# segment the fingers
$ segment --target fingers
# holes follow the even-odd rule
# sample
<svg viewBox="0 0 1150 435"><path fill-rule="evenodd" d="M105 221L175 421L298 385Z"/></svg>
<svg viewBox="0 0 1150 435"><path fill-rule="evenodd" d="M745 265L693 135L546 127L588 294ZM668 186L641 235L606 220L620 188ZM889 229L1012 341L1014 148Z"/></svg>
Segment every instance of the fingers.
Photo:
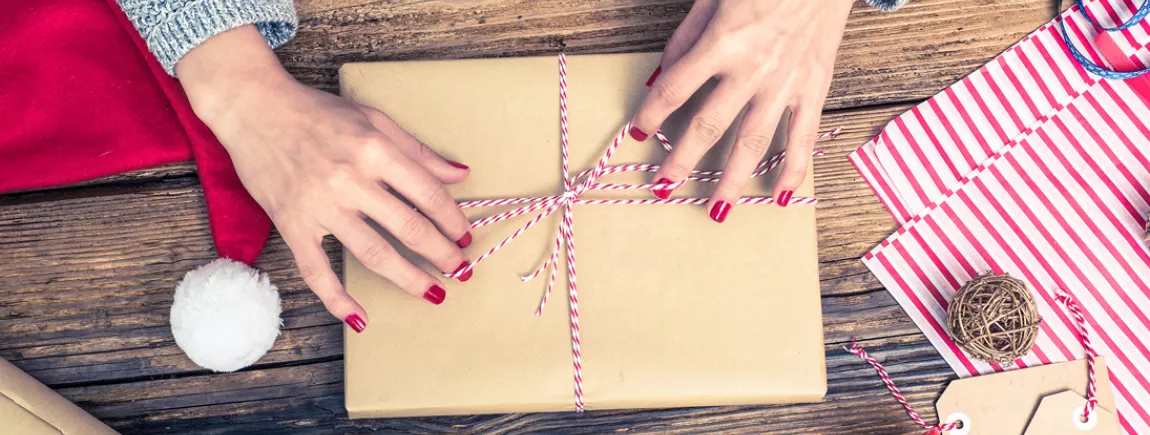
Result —
<svg viewBox="0 0 1150 435"><path fill-rule="evenodd" d="M338 228L328 228L360 262L371 271L391 281L407 293L436 305L441 304L447 296L443 286L437 279L404 258L379 234L361 219L350 218L339 222Z"/></svg>
<svg viewBox="0 0 1150 435"><path fill-rule="evenodd" d="M658 130L667 117L686 102L700 87L716 73L713 65L711 52L697 46L689 51L680 61L670 66L653 83L650 90L632 119L629 133L634 140L643 141L652 133Z"/></svg>
<svg viewBox="0 0 1150 435"><path fill-rule="evenodd" d="M756 101L752 100L744 117L740 123L739 130L719 183L709 203L710 216L718 222L723 222L733 206L742 195L755 169L771 145L779 119L785 106L777 101ZM787 155L788 160L793 156Z"/></svg>
<svg viewBox="0 0 1150 435"><path fill-rule="evenodd" d="M345 290L332 269L328 258L321 245L322 238L293 234L289 232L280 232L293 254L303 280L323 303L328 312L337 318L342 320L358 333L364 330L368 318L365 311Z"/></svg>
<svg viewBox="0 0 1150 435"><path fill-rule="evenodd" d="M463 181L469 173L469 167L461 163L448 160L444 158L425 144L410 134L384 113L376 109L365 106L359 105L360 110L365 114L374 127L384 134L409 159L425 168L432 175L444 184L453 184Z"/></svg>
<svg viewBox="0 0 1150 435"><path fill-rule="evenodd" d="M445 235L458 243L460 247L466 247L470 242L470 223L442 184L420 165L415 163L403 154L384 144L378 147L376 151L379 155L362 163L366 174L386 183L390 189L397 192L410 201L434 222Z"/></svg>
<svg viewBox="0 0 1150 435"><path fill-rule="evenodd" d="M362 213L381 225L407 247L432 263L442 272L450 273L469 265L466 255L455 242L444 237L429 220L397 198L382 189L367 188L357 194ZM462 282L470 278L471 271L459 277Z"/></svg>
<svg viewBox="0 0 1150 435"><path fill-rule="evenodd" d="M707 98L699 111L694 115L675 148L665 160L653 178L658 184L679 182L687 178L691 171L705 154L723 135L750 96L749 86L722 81ZM670 191L660 190L655 192L656 196L664 199L670 195Z"/></svg>
<svg viewBox="0 0 1150 435"><path fill-rule="evenodd" d="M821 104L808 104L793 105L789 130L786 155L781 172L776 182L773 194L777 204L784 207L788 205L796 189L802 184L808 173L821 116Z"/></svg>
<svg viewBox="0 0 1150 435"><path fill-rule="evenodd" d="M660 61L660 68L648 79L647 86L650 87L660 74L662 65L670 66L675 64L696 44L714 15L718 2L711 0L698 0L694 4L687 15L669 39Z"/></svg>

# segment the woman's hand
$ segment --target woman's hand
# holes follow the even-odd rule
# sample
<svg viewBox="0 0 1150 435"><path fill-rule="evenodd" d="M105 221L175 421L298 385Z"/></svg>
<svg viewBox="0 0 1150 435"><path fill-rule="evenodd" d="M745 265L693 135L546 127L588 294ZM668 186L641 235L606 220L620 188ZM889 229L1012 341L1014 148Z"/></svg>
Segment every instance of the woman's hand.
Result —
<svg viewBox="0 0 1150 435"><path fill-rule="evenodd" d="M658 184L676 183L685 179L707 151L714 145L745 106L746 114L738 128L736 139L717 189L709 202L709 216L722 223L750 180L751 175L770 145L780 118L787 107L792 111L785 164L773 192L779 206L786 206L795 190L806 176L824 101L829 88L835 57L853 0L697 0L687 16L668 42L659 67L648 81L650 91L632 120L631 136L639 141L658 130L667 117L682 105L713 76L719 79L718 85L691 120L683 136L654 178ZM660 199L668 197L671 190L655 190Z"/></svg>
<svg viewBox="0 0 1150 435"><path fill-rule="evenodd" d="M187 54L177 65L177 72L196 112L225 145L246 188L269 215L295 257L303 279L332 313L360 333L366 325L367 316L363 308L346 293L321 247L322 237L332 234L367 267L413 295L436 305L446 297L441 281L406 260L364 220L368 217L444 272L452 272L470 263L461 249L471 242L470 225L443 185L463 181L469 173L466 166L445 160L413 137L383 113L301 85L287 74L254 26L245 26L217 35ZM423 213L414 210L398 197L406 198Z"/></svg>

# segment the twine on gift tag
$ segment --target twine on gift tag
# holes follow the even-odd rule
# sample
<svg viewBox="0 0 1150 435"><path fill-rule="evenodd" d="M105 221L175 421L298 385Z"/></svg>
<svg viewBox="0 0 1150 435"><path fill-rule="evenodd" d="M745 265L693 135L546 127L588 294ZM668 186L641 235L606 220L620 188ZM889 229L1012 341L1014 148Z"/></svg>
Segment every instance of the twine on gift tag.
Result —
<svg viewBox="0 0 1150 435"><path fill-rule="evenodd" d="M1088 381L1087 385L1086 402L1081 408L1081 415L1077 416L1080 423L1086 423L1091 421L1091 416L1098 404L1095 371L1095 359L1098 355L1089 338L1085 320L1080 306L1070 293L1060 289L1056 293L1056 300L1068 310L1074 319L1078 330L1080 340L1086 352ZM858 345L856 339L852 339L851 345L843 348L859 357L870 364L876 371L891 394L904 408L911 419L924 428L944 432L960 429L971 423L963 416L943 425L929 425L922 418L906 400L881 363L870 355Z"/></svg>
<svg viewBox="0 0 1150 435"><path fill-rule="evenodd" d="M844 347L844 349L861 358L872 366L879 375L885 385L895 399L900 403L907 413L910 418L923 428L945 432L958 428L961 423L956 421L942 425L933 425L927 424L924 420L906 400L899 389L893 381L886 370L879 361L868 354L862 347L857 344L857 340L853 338L850 347Z"/></svg>
<svg viewBox="0 0 1150 435"><path fill-rule="evenodd" d="M1076 299L1069 293L1063 290L1059 289L1056 295L1056 300L1067 308L1073 317L1080 336L1080 340L1086 352L1088 380L1086 399L1086 403L1083 408L1081 421L1089 421L1091 414L1097 406L1098 400L1096 396L1097 390L1095 374L1095 359L1098 355L1095 349L1092 345L1086 327L1086 322L1080 306Z"/></svg>
<svg viewBox="0 0 1150 435"><path fill-rule="evenodd" d="M709 198L627 199L582 199L582 195L591 190L675 189L689 181L718 182L723 173L719 171L692 171L687 179L673 183L634 184L598 183L599 178L608 174L624 172L658 172L660 165L639 164L608 166L608 162L626 137L630 124L625 124L593 168L581 172L573 178L569 176L569 142L567 96L567 66L565 54L560 53L558 57L559 72L561 161L564 189L562 194L543 197L510 198L464 201L457 204L461 208L472 208L527 204L518 208L474 221L470 226L473 230L498 222L539 211L532 219L465 267L445 276L455 278L467 273L545 218L562 208L562 217L554 242L554 249L539 268L521 279L526 282L550 270L548 284L535 314L539 316L548 301L556 280L560 252L566 247L569 310L576 411L584 411L584 398L582 388L582 360L575 259L573 205L579 204L610 205L701 205L709 202ZM769 172L785 160L785 153L780 153L759 164L752 177L758 177ZM771 197L741 197L736 204L771 204L776 201ZM794 197L789 204L810 205L817 203L816 198ZM672 145L661 130L655 135L668 153L672 150ZM819 134L815 140L830 138L841 133L842 127L831 132ZM813 155L823 155L816 151Z"/></svg>

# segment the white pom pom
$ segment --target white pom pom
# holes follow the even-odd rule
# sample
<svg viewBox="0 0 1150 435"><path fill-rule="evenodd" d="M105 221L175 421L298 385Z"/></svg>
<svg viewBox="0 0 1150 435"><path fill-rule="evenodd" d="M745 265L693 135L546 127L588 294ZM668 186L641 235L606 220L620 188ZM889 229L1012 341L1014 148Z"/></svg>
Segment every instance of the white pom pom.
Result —
<svg viewBox="0 0 1150 435"><path fill-rule="evenodd" d="M282 327L280 300L277 287L270 283L266 275L239 262L221 258L187 273L176 289L170 316L172 332L178 346L199 366L218 372L231 372L253 364L271 348Z"/></svg>

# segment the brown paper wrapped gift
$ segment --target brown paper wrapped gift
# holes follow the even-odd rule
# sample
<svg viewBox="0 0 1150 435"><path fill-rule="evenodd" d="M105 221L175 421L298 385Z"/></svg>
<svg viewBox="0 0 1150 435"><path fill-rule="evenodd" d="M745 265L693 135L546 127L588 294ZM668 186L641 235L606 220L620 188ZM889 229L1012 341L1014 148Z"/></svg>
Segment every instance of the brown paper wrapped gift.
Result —
<svg viewBox="0 0 1150 435"><path fill-rule="evenodd" d="M710 220L703 205L575 205L573 209L578 277L583 389L587 409L635 408L805 402L821 400L826 388L813 205L737 205L723 225ZM447 300L437 307L407 295L345 253L346 288L369 312L367 331L346 335L346 405L351 418L573 410L573 369L564 260L550 301L539 318L533 315L546 285L546 276L524 284L519 277L536 269L550 254L562 213L555 213L478 266L466 284L446 279ZM557 57L350 64L340 69L341 92L348 99L383 110L417 137L447 157L471 166L470 179L449 188L456 201L554 195L562 192L559 133L559 91ZM568 84L572 174L593 167L645 94L644 82L658 63L659 54L568 56ZM666 152L653 140L641 143L626 139L610 163L660 163ZM530 215L478 229L468 254L474 259L525 223ZM652 198L650 191L591 191L585 198ZM757 179L747 196L769 196L774 175ZM707 196L712 187L692 184L677 189L675 196ZM650 174L612 174L604 182L644 183ZM705 162L712 168L721 170L730 137ZM673 142L684 121L680 112L664 126ZM509 208L467 209L472 220ZM813 196L811 176L794 196ZM769 154L783 150L780 131Z"/></svg>
<svg viewBox="0 0 1150 435"><path fill-rule="evenodd" d="M78 407L5 360L0 359L0 433L5 434L36 435L60 434L65 435L97 435L113 434L117 433Z"/></svg>

